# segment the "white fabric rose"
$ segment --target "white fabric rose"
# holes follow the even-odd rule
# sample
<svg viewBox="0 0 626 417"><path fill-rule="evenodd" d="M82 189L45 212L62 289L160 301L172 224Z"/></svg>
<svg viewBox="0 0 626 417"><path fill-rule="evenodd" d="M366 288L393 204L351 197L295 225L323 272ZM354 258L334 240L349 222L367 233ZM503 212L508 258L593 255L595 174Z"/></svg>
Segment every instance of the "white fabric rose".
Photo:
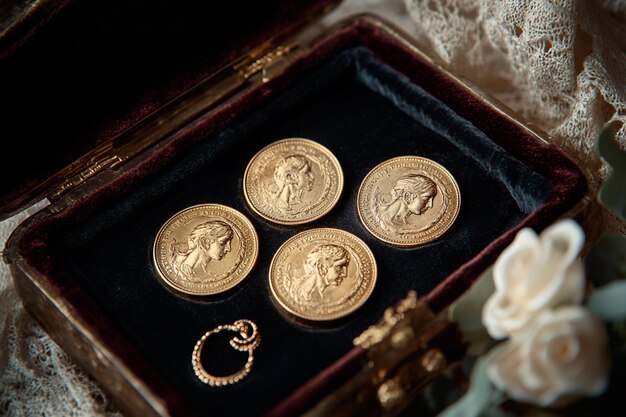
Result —
<svg viewBox="0 0 626 417"><path fill-rule="evenodd" d="M487 374L494 385L516 400L530 402L540 406L549 406L568 398L574 398L584 395L592 396L601 394L607 386L610 366L606 331L603 323L582 306L570 306L552 310L545 310L536 318L529 332L522 337L509 340L496 349L487 366Z"/></svg>
<svg viewBox="0 0 626 417"><path fill-rule="evenodd" d="M494 265L493 274L495 292L486 302L482 311L482 320L489 334L496 339L502 339L524 332L532 320L545 309L568 304L578 304L583 300L585 279L582 260L578 256L584 242L584 231L575 221L567 219L558 222L546 229L538 236L530 227L520 230L511 244L501 254Z"/></svg>

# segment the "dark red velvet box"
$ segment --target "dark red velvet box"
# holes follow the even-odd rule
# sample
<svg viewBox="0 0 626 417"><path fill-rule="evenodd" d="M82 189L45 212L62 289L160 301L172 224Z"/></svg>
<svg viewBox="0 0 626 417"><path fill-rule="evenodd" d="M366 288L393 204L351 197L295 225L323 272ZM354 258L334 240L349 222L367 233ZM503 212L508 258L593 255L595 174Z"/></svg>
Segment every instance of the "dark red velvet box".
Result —
<svg viewBox="0 0 626 417"><path fill-rule="evenodd" d="M11 236L5 254L25 305L64 350L96 377L126 415L301 415L351 380L367 365L367 351L352 341L413 290L435 315L460 296L524 226L540 230L562 216L575 216L585 205L586 179L579 167L541 132L443 68L401 32L373 16L357 16L326 30L300 27L334 5L332 1L304 2L297 6L278 1L240 11L238 5L214 7L160 1L148 10L131 2L68 3L26 32L13 34L0 43L0 79L13 107L7 120L17 155L28 155L1 190L3 214L7 215L46 195L53 204L25 221ZM311 227L335 227L353 232L369 245L378 261L379 277L373 294L364 306L345 320L322 327L304 327L285 318L272 303L266 276L273 253L288 238ZM222 298L185 298L164 287L156 277L151 257L153 239L164 221L183 208L205 202L232 206L250 218L261 240L259 260L251 276ZM374 239L359 222L355 202L359 184L368 171L382 161L400 155L422 155L443 164L459 182L462 209L452 228L436 241L413 249L397 249ZM285 137L310 137L332 150L343 166L346 187L339 203L330 214L308 225L280 227L266 223L247 207L240 183L248 160L264 145ZM263 335L252 374L236 386L211 389L197 380L191 368L191 352L196 341L205 331L241 318L254 319ZM460 359L463 346L450 334L438 341L449 362ZM241 358L224 356L226 369ZM371 407L371 415L382 414L382 409Z"/></svg>

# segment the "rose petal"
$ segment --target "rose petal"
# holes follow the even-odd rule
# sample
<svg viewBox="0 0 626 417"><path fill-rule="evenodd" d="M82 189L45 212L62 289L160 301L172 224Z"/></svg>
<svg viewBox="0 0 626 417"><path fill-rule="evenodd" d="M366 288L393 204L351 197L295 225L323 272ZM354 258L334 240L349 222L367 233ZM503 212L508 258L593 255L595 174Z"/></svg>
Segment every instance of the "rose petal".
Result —
<svg viewBox="0 0 626 417"><path fill-rule="evenodd" d="M504 339L512 335L523 334L528 326L529 322L540 312L533 313L513 303L510 298L502 292L496 292L487 300L482 311L482 322L490 336L496 339Z"/></svg>
<svg viewBox="0 0 626 417"><path fill-rule="evenodd" d="M513 241L498 258L493 269L493 277L495 290L492 296L484 305L482 315L483 323L492 337L502 339L508 336L523 334L528 323L543 310L569 304L579 304L584 296L585 284L584 267L581 259L577 257L584 241L584 233L574 220L565 219L548 228L539 237L530 227L520 230Z"/></svg>
<svg viewBox="0 0 626 417"><path fill-rule="evenodd" d="M568 306L553 310L545 310L533 320L532 325L523 337L515 337L501 345L491 359L486 372L495 385L506 392L512 398L519 401L530 402L542 406L554 405L565 397L584 395L591 396L601 394L608 384L609 362L608 340L604 324L581 306Z"/></svg>
<svg viewBox="0 0 626 417"><path fill-rule="evenodd" d="M537 309L546 306L554 307L560 304L571 303L578 303L582 300L584 293L584 271L581 260L577 258L584 242L584 233L578 224L572 220L567 219L559 222L545 230L539 237L540 241L542 257L540 273L532 277L528 281L526 298L529 300L527 304L530 309Z"/></svg>
<svg viewBox="0 0 626 417"><path fill-rule="evenodd" d="M499 256L494 265L494 269L493 273L496 290L506 290L511 287L511 284L522 281L519 277L524 275L526 271L526 265L533 265L536 258L540 255L539 250L539 239L535 232L529 228L524 228L518 232L514 240Z"/></svg>
<svg viewBox="0 0 626 417"><path fill-rule="evenodd" d="M545 242L546 246L552 248L552 254L559 257L562 261L562 265L567 265L577 258L584 244L585 236L583 229L574 221L570 219L564 219L543 230L540 237L542 242Z"/></svg>

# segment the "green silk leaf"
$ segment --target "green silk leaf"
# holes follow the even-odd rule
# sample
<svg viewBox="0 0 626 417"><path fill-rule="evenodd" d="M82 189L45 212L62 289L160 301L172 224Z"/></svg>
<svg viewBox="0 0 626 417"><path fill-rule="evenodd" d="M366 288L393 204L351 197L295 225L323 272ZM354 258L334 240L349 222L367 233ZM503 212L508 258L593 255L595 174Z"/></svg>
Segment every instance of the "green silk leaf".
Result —
<svg viewBox="0 0 626 417"><path fill-rule="evenodd" d="M615 137L614 129L612 125L608 125L600 133L596 141L596 150L601 157L607 162L612 169L612 172L599 189L597 197L599 202L623 221L626 221L626 151L622 150Z"/></svg>
<svg viewBox="0 0 626 417"><path fill-rule="evenodd" d="M479 357L476 362L472 371L468 391L457 401L440 413L438 417L478 417L502 402L504 398L504 394L490 383L486 371L490 355Z"/></svg>
<svg viewBox="0 0 626 417"><path fill-rule="evenodd" d="M594 290L590 295L587 304L589 310L602 319L608 321L612 321L626 319L626 280L615 281Z"/></svg>

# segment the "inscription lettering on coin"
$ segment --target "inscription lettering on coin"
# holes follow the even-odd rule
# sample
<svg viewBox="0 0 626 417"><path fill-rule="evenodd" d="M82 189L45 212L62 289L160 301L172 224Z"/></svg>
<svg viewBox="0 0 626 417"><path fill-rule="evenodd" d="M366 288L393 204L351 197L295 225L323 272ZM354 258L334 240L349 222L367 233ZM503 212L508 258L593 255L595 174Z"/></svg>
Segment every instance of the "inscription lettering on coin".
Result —
<svg viewBox="0 0 626 417"><path fill-rule="evenodd" d="M313 141L301 138L290 138L275 142L265 147L252 158L246 169L244 176L244 194L249 205L260 216L275 223L290 225L303 224L317 219L328 213L337 203L343 187L343 174L338 161L328 149Z"/></svg>
<svg viewBox="0 0 626 417"><path fill-rule="evenodd" d="M318 321L333 320L349 314L357 309L368 299L374 288L377 272L376 263L372 253L362 240L351 234L338 229L320 228L303 232L286 241L276 253L270 267L269 278L272 294L281 306L291 313L301 318Z"/></svg>
<svg viewBox="0 0 626 417"><path fill-rule="evenodd" d="M375 167L365 178L360 186L357 205L359 216L366 229L376 237L385 242L399 246L410 247L430 242L440 236L452 225L460 210L460 193L456 181L446 169L434 161L424 158L412 156L392 158Z"/></svg>
<svg viewBox="0 0 626 417"><path fill-rule="evenodd" d="M235 286L245 278L255 265L258 254L258 237L250 221L234 209L218 204L204 204L188 208L174 215L163 225L156 238L153 251L155 267L160 277L173 288L184 293L195 295L209 295L225 291Z"/></svg>

